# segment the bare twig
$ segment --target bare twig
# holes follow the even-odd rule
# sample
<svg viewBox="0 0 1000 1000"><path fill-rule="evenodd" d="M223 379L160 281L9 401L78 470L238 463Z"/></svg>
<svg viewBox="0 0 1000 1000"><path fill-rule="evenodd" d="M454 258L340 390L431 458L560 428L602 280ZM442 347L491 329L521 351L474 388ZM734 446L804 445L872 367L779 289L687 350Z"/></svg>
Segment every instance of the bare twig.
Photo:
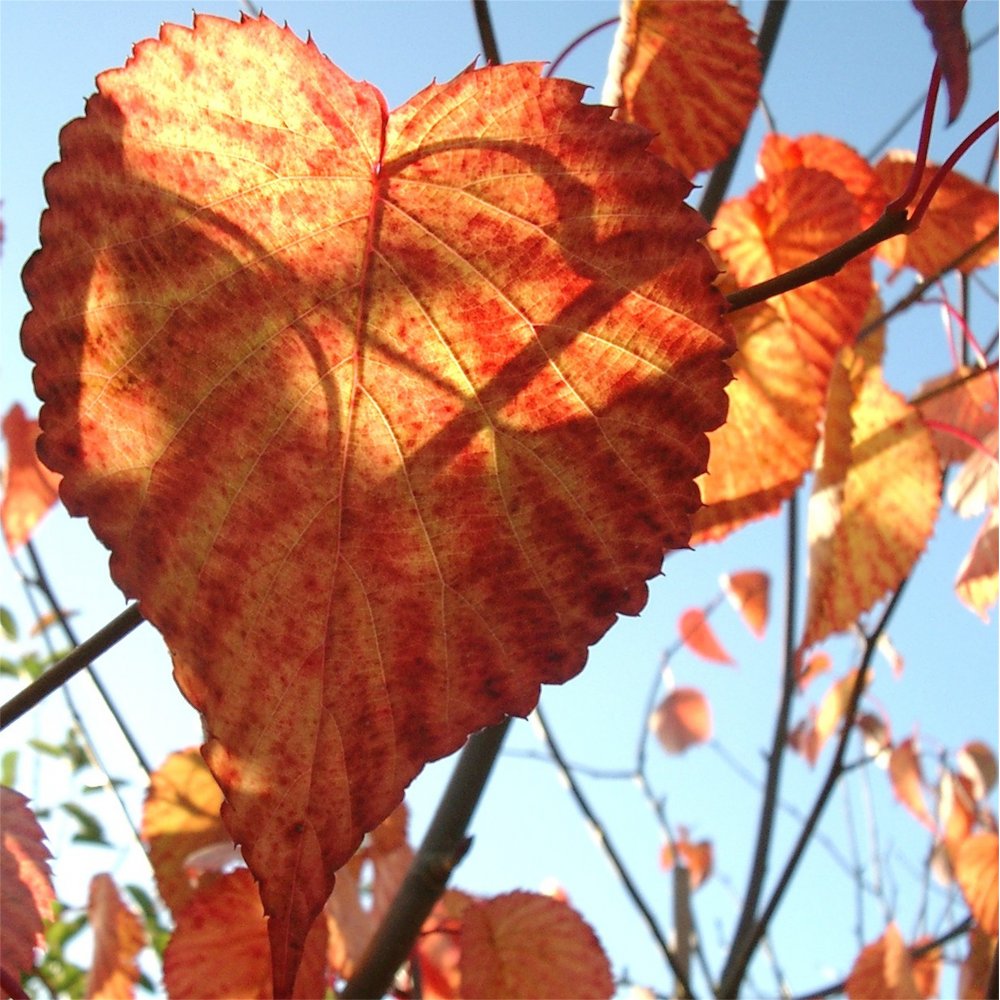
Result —
<svg viewBox="0 0 1000 1000"><path fill-rule="evenodd" d="M484 56L490 65L500 65L502 61L493 27L487 0L473 0L473 6L475 18L481 41Z"/></svg>

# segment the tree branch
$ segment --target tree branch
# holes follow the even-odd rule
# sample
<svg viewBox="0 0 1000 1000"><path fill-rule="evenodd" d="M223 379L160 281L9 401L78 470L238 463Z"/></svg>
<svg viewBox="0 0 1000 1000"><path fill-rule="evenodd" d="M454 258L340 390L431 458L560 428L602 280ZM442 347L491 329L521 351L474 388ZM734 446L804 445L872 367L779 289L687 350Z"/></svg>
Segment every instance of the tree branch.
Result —
<svg viewBox="0 0 1000 1000"><path fill-rule="evenodd" d="M500 65L502 61L493 27L487 0L473 0L473 7L478 31L480 36L483 52L488 64L495 65Z"/></svg>

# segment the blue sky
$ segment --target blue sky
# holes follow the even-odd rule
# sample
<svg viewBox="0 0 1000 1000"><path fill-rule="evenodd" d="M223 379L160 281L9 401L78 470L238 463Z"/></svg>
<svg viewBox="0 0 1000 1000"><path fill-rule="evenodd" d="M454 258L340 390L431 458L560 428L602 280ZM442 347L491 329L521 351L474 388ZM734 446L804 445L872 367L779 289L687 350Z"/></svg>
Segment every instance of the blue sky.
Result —
<svg viewBox="0 0 1000 1000"><path fill-rule="evenodd" d="M739 669L719 669L681 655L674 664L677 681L703 688L712 703L718 740L759 778L778 692L784 517L751 527L725 543L669 557L641 617L621 621L594 650L585 673L563 688L546 691L543 702L571 761L617 771L633 764L648 692L681 610L714 598L719 573L760 566L775 575L774 620L764 641L752 640L726 607L714 620ZM58 128L81 112L97 72L124 63L134 42L155 34L162 20L190 24L191 2L49 3L1 3L0 189L5 233L0 273L1 410L20 400L34 414L29 363L19 356L18 330L26 307L18 273L37 244L43 170L58 157ZM792 4L764 94L777 128L790 135L818 132L842 138L866 155L925 89L933 57L921 20L907 2L799 2ZM618 971L665 991L671 980L549 764L512 754L502 761L474 825L475 842L454 883L473 892L492 893L558 881L599 933ZM889 632L907 667L900 682L880 662L870 697L887 708L899 739L917 729L930 752L953 750L972 737L997 747L996 615L986 626L957 604L950 584L977 525L944 519ZM434 78L447 79L473 61L480 48L470 7L464 1L462 2L272 3L264 9L303 36L310 30L321 49L347 72L378 85L394 107ZM651 771L672 821L715 841L717 875L697 896L707 951L716 967L743 883L756 820L757 791L737 777L716 751L707 746L672 759L651 748ZM859 941L853 887L822 847L815 847L775 925L774 943L782 969L799 992L845 974ZM866 903L861 938L877 938L889 909L910 937L921 889L916 867L929 845L915 823L889 800L881 772L833 802L824 832L850 856L844 817L852 815L862 859L873 827L887 884L885 900ZM200 723L172 685L168 656L156 634L146 626L101 661L101 673L152 761L200 740ZM75 622L81 635L91 634L124 606L107 576L105 552L85 526L57 511L39 530L37 544L64 606L81 611ZM551 60L579 31L618 12L615 2L504 2L492 5L503 59ZM660 840L647 806L629 783L591 778L585 786L664 924L669 924L669 882L656 864ZM947 368L948 356L937 310L925 306L891 328L887 371L890 382L904 392ZM946 131L940 114L931 156L940 160L969 129L993 110L997 91L995 37L974 56L971 104L957 124ZM56 885L67 902L82 903L87 873L112 869L121 882L149 880L138 852L75 848ZM84 678L73 685L115 774L134 781L128 801L141 803L140 777ZM559 73L592 85L591 100L598 100L612 34L609 30L585 43ZM66 713L58 695L1 739L0 752L35 736L57 741L66 730ZM414 838L420 836L451 765L444 761L427 769L412 789ZM995 268L973 299L973 329L986 341L996 329ZM790 759L783 800L807 810L819 774ZM996 28L996 4L972 0L965 18L973 40ZM33 771L22 765L24 790L58 802L59 773ZM2 566L3 599L25 624L30 619L15 574ZM751 154L764 129L758 115L732 191L740 194L753 182ZM829 644L837 677L853 666L854 643L846 638ZM508 745L521 753L542 749L528 725L518 723ZM993 139L975 147L961 168L981 179ZM797 829L794 816L783 813L776 842L776 865ZM125 826L111 806L102 810L111 840L128 843ZM238 2L198 4L199 11L238 16ZM919 121L913 119L891 145L913 148ZM774 979L762 964L755 979L763 994L774 991ZM913 276L904 273L886 293L891 302L909 287ZM53 848L60 849L71 827L53 823ZM747 3L746 15L756 25L764 4ZM864 818L868 794L877 807L877 821ZM826 685L823 681L794 715L798 718ZM932 919L948 907L933 894Z"/></svg>

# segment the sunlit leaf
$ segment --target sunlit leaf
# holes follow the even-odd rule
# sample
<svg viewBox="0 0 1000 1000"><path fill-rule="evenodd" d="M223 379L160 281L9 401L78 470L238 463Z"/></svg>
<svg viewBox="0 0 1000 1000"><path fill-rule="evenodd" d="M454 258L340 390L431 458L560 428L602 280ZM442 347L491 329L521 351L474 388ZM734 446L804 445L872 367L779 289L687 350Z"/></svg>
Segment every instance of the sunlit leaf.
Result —
<svg viewBox="0 0 1000 1000"><path fill-rule="evenodd" d="M709 702L701 692L695 689L683 687L674 690L660 703L649 720L650 729L668 753L681 753L691 746L708 741L712 735L712 718Z"/></svg>
<svg viewBox="0 0 1000 1000"><path fill-rule="evenodd" d="M926 277L933 275L989 234L998 225L998 206L996 192L952 170L947 176L936 193L918 228L914 232L894 237L879 244L876 254L892 267L910 266ZM895 197L905 190L913 168L914 154L905 150L887 153L875 168L889 197ZM966 274L997 260L997 240L995 234L983 248L962 262L957 269ZM915 204L937 169L936 165L928 163L918 193L913 200Z"/></svg>
<svg viewBox="0 0 1000 1000"><path fill-rule="evenodd" d="M884 384L879 367L865 367L857 374L855 353L846 347L832 377L823 438L822 456L809 503L809 592L802 644L805 648L851 626L858 617L905 579L933 533L940 504L940 468L931 438L915 410Z"/></svg>
<svg viewBox="0 0 1000 1000"><path fill-rule="evenodd" d="M958 597L968 608L978 614L984 621L988 620L989 609L996 605L1000 588L998 581L998 563L1000 559L1000 537L997 532L1000 521L995 508L984 521L958 571L955 586Z"/></svg>
<svg viewBox="0 0 1000 1000"><path fill-rule="evenodd" d="M0 519L8 551L13 552L29 539L35 527L44 515L57 501L60 476L42 465L36 454L35 447L39 432L38 422L27 417L21 404L14 404L3 418L2 431L7 448L7 460L3 470L2 497L0 504Z"/></svg>
<svg viewBox="0 0 1000 1000"><path fill-rule="evenodd" d="M695 608L684 611L678 620L678 633L685 646L698 655L711 662L728 665L734 664L733 659L722 646L703 611Z"/></svg>
<svg viewBox="0 0 1000 1000"><path fill-rule="evenodd" d="M477 901L470 895L454 890L447 890L433 908L416 943L415 952L419 970L422 993L425 1000L458 1000L461 996L461 955L460 938L462 917L468 907Z"/></svg>
<svg viewBox="0 0 1000 1000"><path fill-rule="evenodd" d="M763 138L758 155L758 163L762 172L768 177L800 166L829 172L839 179L856 201L859 211L859 227L865 228L877 220L886 208L887 198L881 182L867 161L850 146L838 139L822 135L807 135L795 139L776 133L769 133Z"/></svg>
<svg viewBox="0 0 1000 1000"><path fill-rule="evenodd" d="M622 18L609 61L609 72L602 95L602 103L618 107L622 119L637 122L656 133L650 148L689 178L721 161L744 133L757 102L761 78L760 55L746 21L736 7L721 0L678 0L669 4L655 0L635 0L623 4Z"/></svg>
<svg viewBox="0 0 1000 1000"><path fill-rule="evenodd" d="M231 846L232 842L220 818L222 793L196 748L172 753L162 765L151 774L143 812L142 835L149 848L149 856L160 895L176 918L192 895L193 889L187 860L198 851L219 844Z"/></svg>
<svg viewBox="0 0 1000 1000"><path fill-rule="evenodd" d="M698 214L682 203L690 184L646 150L647 134L581 102L582 85L540 78L538 65L490 66L427 88L390 115L375 87L349 79L308 43L262 17L233 22L199 15L192 30L166 24L157 39L140 43L125 69L104 73L83 117L63 129L61 162L47 173L42 245L23 277L32 307L21 332L43 406L41 454L66 476L66 502L111 549L114 579L167 638L181 690L205 718L207 762L226 793L223 820L261 884L281 991L287 992L304 936L363 835L390 813L425 762L456 750L474 729L532 710L542 684L571 678L619 613L638 613L667 550L687 545L711 430L724 419L729 333Z"/></svg>
<svg viewBox="0 0 1000 1000"><path fill-rule="evenodd" d="M140 920L123 902L113 879L110 874L98 874L91 879L88 903L88 918L94 934L94 949L87 982L87 997L104 1000L128 1000L135 995L135 986L140 977L137 956L145 944L145 934Z"/></svg>
<svg viewBox="0 0 1000 1000"><path fill-rule="evenodd" d="M680 827L673 849L669 843L664 844L661 850L660 859L661 866L668 871L673 868L678 857L689 872L690 887L693 892L711 875L713 868L713 849L712 842L708 840L693 842L689 840L687 830Z"/></svg>
<svg viewBox="0 0 1000 1000"><path fill-rule="evenodd" d="M944 462L957 462L966 460L974 449L968 439L983 442L990 432L996 429L998 417L998 395L997 372L993 370L961 367L955 371L922 385L913 399L923 418L929 425L940 456ZM943 428L952 428L961 433L950 433Z"/></svg>
<svg viewBox="0 0 1000 1000"><path fill-rule="evenodd" d="M895 746L890 756L888 772L893 791L897 798L919 821L933 831L935 825L926 803L924 795L924 783L915 741L912 737Z"/></svg>
<svg viewBox="0 0 1000 1000"><path fill-rule="evenodd" d="M857 958L848 977L845 991L849 1000L906 1000L920 996L913 975L913 964L908 951L896 924L892 922L886 929L885 933L877 941L864 947Z"/></svg>
<svg viewBox="0 0 1000 1000"><path fill-rule="evenodd" d="M474 903L465 909L462 916L461 943L461 971L462 995L467 997L536 1000L547 998L610 998L615 990L608 961L594 932L569 905L547 896L524 892L515 892Z"/></svg>
<svg viewBox="0 0 1000 1000"><path fill-rule="evenodd" d="M222 875L198 887L176 920L176 926L163 957L164 984L170 998L227 997L248 1000L272 997L271 960L267 926L257 887L249 871L244 868ZM294 996L315 997L324 996L326 934L325 921L318 919L307 938L304 956L295 985Z"/></svg>
<svg viewBox="0 0 1000 1000"><path fill-rule="evenodd" d="M839 730L850 704L853 693L857 685L858 670L854 669L850 671L827 690L819 706L814 724L816 742L815 753L818 754L831 736ZM871 675L869 671L865 677L866 684L870 681Z"/></svg>
<svg viewBox="0 0 1000 1000"><path fill-rule="evenodd" d="M42 943L43 920L51 920L54 897L49 866L51 856L44 843L44 834L24 796L10 788L0 786L0 883L3 889L0 899L0 970L18 984L21 976L34 968L34 948Z"/></svg>
<svg viewBox="0 0 1000 1000"><path fill-rule="evenodd" d="M949 125L957 118L966 100L969 83L969 41L964 28L963 15L965 0L912 0L913 6L921 15L928 30L939 61L943 78L948 90L949 102Z"/></svg>
<svg viewBox="0 0 1000 1000"><path fill-rule="evenodd" d="M804 690L815 678L829 671L832 666L832 661L829 655L821 650L805 655L800 653L797 660L798 664L797 680L800 690Z"/></svg>
<svg viewBox="0 0 1000 1000"><path fill-rule="evenodd" d="M871 300L870 263L857 258L836 274L734 314L739 351L732 361L735 378L727 390L731 406L726 424L712 434L708 473L698 480L706 506L695 519L696 542L720 538L748 520L774 514L812 466L828 382L837 351L856 336ZM770 176L743 198L725 203L717 215L709 241L740 288L750 286L808 262L857 233L860 214L855 200L841 181L828 172L801 167Z"/></svg>
<svg viewBox="0 0 1000 1000"><path fill-rule="evenodd" d="M971 781L974 799L982 800L997 785L998 773L998 764L993 750L981 741L975 740L967 743L956 753L956 762L960 773Z"/></svg>
<svg viewBox="0 0 1000 1000"><path fill-rule="evenodd" d="M959 849L955 862L955 876L977 925L985 934L996 937L998 933L998 837L996 833L978 833L968 838Z"/></svg>
<svg viewBox="0 0 1000 1000"><path fill-rule="evenodd" d="M755 636L762 638L765 632L769 616L769 601L770 575L761 571L743 571L723 575L720 582L724 593Z"/></svg>

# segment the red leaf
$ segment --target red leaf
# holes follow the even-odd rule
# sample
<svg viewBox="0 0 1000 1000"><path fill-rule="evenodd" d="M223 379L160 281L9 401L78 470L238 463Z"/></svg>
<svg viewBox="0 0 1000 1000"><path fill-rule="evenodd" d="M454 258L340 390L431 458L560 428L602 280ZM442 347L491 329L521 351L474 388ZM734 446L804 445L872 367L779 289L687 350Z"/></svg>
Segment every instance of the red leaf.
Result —
<svg viewBox="0 0 1000 1000"><path fill-rule="evenodd" d="M741 616L753 634L760 638L764 635L769 616L769 596L770 578L767 573L760 571L745 571L732 574L724 574L721 580L722 588L730 602Z"/></svg>
<svg viewBox="0 0 1000 1000"><path fill-rule="evenodd" d="M915 740L911 737L895 747L890 755L889 774L893 790L897 798L919 821L933 831L935 825L927 806L923 792L924 782L916 750Z"/></svg>
<svg viewBox="0 0 1000 1000"><path fill-rule="evenodd" d="M563 998L609 998L615 991L608 961L594 932L568 904L546 896L523 892L516 892L473 903L463 911L461 935L461 992L464 997L501 998L539 1000Z"/></svg>
<svg viewBox="0 0 1000 1000"><path fill-rule="evenodd" d="M98 874L91 880L88 905L88 916L94 935L94 953L87 980L87 997L105 1000L127 1000L134 996L134 987L141 977L136 959L145 944L145 932L139 919L123 902L112 877L107 874Z"/></svg>
<svg viewBox="0 0 1000 1000"><path fill-rule="evenodd" d="M969 84L969 43L963 23L963 11L966 0L912 0L914 7L922 16L939 59L941 71L949 93L949 125L957 118L965 102Z"/></svg>
<svg viewBox="0 0 1000 1000"><path fill-rule="evenodd" d="M708 741L712 735L712 717L709 703L702 693L692 688L677 688L664 699L654 712L649 721L650 728L668 753L682 753L691 746Z"/></svg>
<svg viewBox="0 0 1000 1000"><path fill-rule="evenodd" d="M908 1000L919 996L913 973L913 964L908 951L896 924L891 922L882 937L862 950L855 962L846 984L846 994L849 1000Z"/></svg>
<svg viewBox="0 0 1000 1000"><path fill-rule="evenodd" d="M43 466L36 455L35 445L39 432L38 422L27 418L21 404L14 404L2 420L2 432L8 451L3 477L3 498L0 504L0 520L8 549L11 553L28 541L36 525L58 499L58 488L61 477Z"/></svg>
<svg viewBox="0 0 1000 1000"><path fill-rule="evenodd" d="M42 943L43 920L51 919L54 896L48 862L51 856L44 844L44 834L24 796L10 788L0 786L0 883L3 887L0 903L0 970L14 982L19 982L22 973L30 972L34 967L34 948Z"/></svg>
<svg viewBox="0 0 1000 1000"><path fill-rule="evenodd" d="M699 609L689 609L681 614L678 624L678 632L682 641L691 651L712 662L723 664L734 664L733 660L719 642L703 611Z"/></svg>
<svg viewBox="0 0 1000 1000"><path fill-rule="evenodd" d="M675 844L676 854L669 843L663 845L660 857L662 867L666 870L671 870L675 864L675 858L679 856L683 865L689 870L691 891L695 890L711 875L713 868L713 849L711 841L692 842L688 839L686 830L681 828Z"/></svg>
<svg viewBox="0 0 1000 1000"><path fill-rule="evenodd" d="M645 149L646 134L580 102L581 85L540 78L537 65L494 66L430 86L390 115L377 89L349 79L308 43L262 17L233 22L199 15L193 30L167 25L121 69L103 74L85 115L61 133L62 162L49 171L41 249L24 272L32 308L21 333L44 404L42 455L66 477L66 502L112 550L113 577L168 639L180 688L205 717L207 762L225 792L224 821L260 882L275 953L276 991L287 994L307 931L363 835L391 812L425 762L456 750L471 731L534 707L541 684L572 677L619 613L638 613L666 550L687 544L708 451L706 432L724 419L729 335L698 215L682 202L690 185Z"/></svg>

